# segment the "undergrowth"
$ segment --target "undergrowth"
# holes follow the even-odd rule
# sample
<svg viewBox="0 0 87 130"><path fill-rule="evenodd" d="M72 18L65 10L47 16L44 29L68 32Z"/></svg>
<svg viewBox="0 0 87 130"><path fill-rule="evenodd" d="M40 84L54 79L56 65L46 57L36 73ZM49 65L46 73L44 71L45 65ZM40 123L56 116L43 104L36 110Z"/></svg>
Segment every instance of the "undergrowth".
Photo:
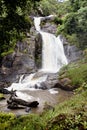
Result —
<svg viewBox="0 0 87 130"><path fill-rule="evenodd" d="M9 114L0 112L0 130L87 130L87 65L87 61L83 59L83 60L77 62L79 63L75 63L69 64L70 65L64 67L60 72L60 78L69 77L71 80L73 85L80 85L78 86L80 87L73 91L75 95L74 95L68 100L55 106L54 109L50 110L46 110L41 114L40 115L36 114L30 114L18 117L17 118L14 114L8 113Z"/></svg>
<svg viewBox="0 0 87 130"><path fill-rule="evenodd" d="M76 63L72 63L68 65L61 69L60 74L59 72L59 77L60 79L64 78L68 77L67 78L71 79L72 82L70 83L74 86L79 86L77 87L84 86L83 84L86 83L87 85L87 61L85 61L84 59Z"/></svg>
<svg viewBox="0 0 87 130"><path fill-rule="evenodd" d="M17 117L16 116L12 114L0 113L0 130L86 130L87 128L87 88L86 90L76 95L75 95L69 100L62 103L61 103L54 108L54 110L51 110L45 111L40 115L35 114L31 114L23 116Z"/></svg>

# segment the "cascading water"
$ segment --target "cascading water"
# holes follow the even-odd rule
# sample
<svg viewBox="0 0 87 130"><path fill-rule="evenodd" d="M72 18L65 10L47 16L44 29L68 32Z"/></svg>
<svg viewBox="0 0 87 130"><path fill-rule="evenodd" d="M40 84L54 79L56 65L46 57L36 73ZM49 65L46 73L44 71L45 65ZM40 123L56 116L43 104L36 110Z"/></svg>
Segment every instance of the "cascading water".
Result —
<svg viewBox="0 0 87 130"><path fill-rule="evenodd" d="M63 65L67 64L67 60L65 56L62 43L59 36L57 38L52 34L44 32L41 31L40 26L41 18L43 17L35 17L34 20L34 24L37 31L41 34L43 42L42 49L42 67L40 71L45 72L55 73L59 71L59 70ZM7 89L9 90L13 89L14 90L27 90L27 89L31 90L33 89L34 91L35 86L38 86L38 88L41 88L41 83L45 81L46 81L47 77L47 75L44 75L40 77L40 76L35 78L35 76L34 78L35 74L30 74L32 75L26 76L23 80L23 76L20 78L19 83L14 83ZM50 17L49 15L48 17Z"/></svg>
<svg viewBox="0 0 87 130"><path fill-rule="evenodd" d="M37 31L39 31L39 32L42 36L43 45L42 46L42 68L41 70L45 72L50 72L55 73L59 71L59 70L62 66L67 64L68 63L65 55L64 52L62 41L60 40L60 36L56 37L55 36L55 35L49 33L43 32L41 31L40 26L40 22L42 18L43 17L40 17L36 18L38 17L34 18L34 23Z"/></svg>
<svg viewBox="0 0 87 130"><path fill-rule="evenodd" d="M45 71L51 72L54 73L58 72L61 67L66 64L67 64L67 60L65 56L62 43L59 36L57 38L52 34L41 32L42 37L43 41L43 45L42 56L42 70Z"/></svg>

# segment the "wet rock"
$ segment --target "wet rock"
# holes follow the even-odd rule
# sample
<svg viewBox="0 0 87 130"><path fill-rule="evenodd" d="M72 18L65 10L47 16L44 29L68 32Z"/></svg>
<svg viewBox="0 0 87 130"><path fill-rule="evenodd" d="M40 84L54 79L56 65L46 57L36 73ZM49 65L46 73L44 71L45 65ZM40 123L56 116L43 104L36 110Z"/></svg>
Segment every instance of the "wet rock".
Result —
<svg viewBox="0 0 87 130"><path fill-rule="evenodd" d="M35 62L36 66L38 69L41 68L42 64L42 38L40 33L38 33L35 39Z"/></svg>
<svg viewBox="0 0 87 130"><path fill-rule="evenodd" d="M25 110L25 112L30 112L31 108L30 107L26 107Z"/></svg>
<svg viewBox="0 0 87 130"><path fill-rule="evenodd" d="M74 62L82 58L83 56L83 52L78 48L74 45L70 45L67 41L66 38L61 35L60 36L60 37L63 43L64 47L65 54L67 58L69 63L72 62Z"/></svg>
<svg viewBox="0 0 87 130"><path fill-rule="evenodd" d="M56 24L48 23L44 23L46 24L42 25L42 29L44 32L48 32L52 34L55 34L57 30L57 25Z"/></svg>
<svg viewBox="0 0 87 130"><path fill-rule="evenodd" d="M10 68L13 66L13 63L15 59L16 53L14 51L13 53L8 55L4 57L2 61L2 65L5 67Z"/></svg>
<svg viewBox="0 0 87 130"><path fill-rule="evenodd" d="M4 80L0 82L0 89L7 88L10 84L11 83L7 82L3 79ZM2 79L1 78L1 80L2 80Z"/></svg>
<svg viewBox="0 0 87 130"><path fill-rule="evenodd" d="M7 104L7 108L12 109L18 109L19 107L17 103L13 102L11 102L7 101L8 105Z"/></svg>
<svg viewBox="0 0 87 130"><path fill-rule="evenodd" d="M18 41L15 47L15 48L14 52L6 56L2 59L2 65L0 69L0 80L2 81L9 82L11 84L13 82L18 82L20 75L23 74L27 73L28 74L35 71L34 53L35 47L35 43L34 39L35 37L33 38L29 36L24 42L20 42Z"/></svg>
<svg viewBox="0 0 87 130"><path fill-rule="evenodd" d="M21 108L20 106L19 108L19 104L21 106L25 106L33 108L37 107L39 104L39 102L38 101L34 101L28 102L21 99L18 99L14 97L11 98L10 97L7 101L7 105L8 103L7 107L10 109L14 109Z"/></svg>
<svg viewBox="0 0 87 130"><path fill-rule="evenodd" d="M58 73L54 74L49 73L47 78L46 85L48 89L53 88L56 83L58 83Z"/></svg>
<svg viewBox="0 0 87 130"><path fill-rule="evenodd" d="M41 20L45 21L43 20L48 21L46 20L50 21L49 20L51 21L55 19L54 18L57 16L55 15L51 15L43 17L42 18Z"/></svg>
<svg viewBox="0 0 87 130"><path fill-rule="evenodd" d="M15 89L14 91L12 90L10 94L11 94L8 100L7 101L7 105L8 103L7 107L10 109L15 109L20 108L19 105L22 106L33 107L31 108L36 107L40 104L39 103L38 101L32 101L28 102L24 100L17 98L16 91Z"/></svg>
<svg viewBox="0 0 87 130"><path fill-rule="evenodd" d="M52 87L55 88L60 88L64 90L71 91L77 88L77 86L74 86L70 84L68 84L72 82L69 80L64 79L64 80L61 81L63 82L59 81Z"/></svg>
<svg viewBox="0 0 87 130"><path fill-rule="evenodd" d="M11 94L11 92L6 89L2 88L0 88L0 93L7 94Z"/></svg>
<svg viewBox="0 0 87 130"><path fill-rule="evenodd" d="M46 84L47 83L43 82L41 83L40 84L40 85L35 84L34 88L35 86L35 89L39 89L46 90L47 88Z"/></svg>
<svg viewBox="0 0 87 130"><path fill-rule="evenodd" d="M41 85L41 89L46 90L47 88L47 86L45 82L43 82L39 85Z"/></svg>
<svg viewBox="0 0 87 130"><path fill-rule="evenodd" d="M54 107L48 104L45 104L43 109L46 110L44 111L50 110L54 111L56 109Z"/></svg>
<svg viewBox="0 0 87 130"><path fill-rule="evenodd" d="M64 86L69 85L70 85L72 81L68 78L64 78L60 80L60 83L64 85Z"/></svg>

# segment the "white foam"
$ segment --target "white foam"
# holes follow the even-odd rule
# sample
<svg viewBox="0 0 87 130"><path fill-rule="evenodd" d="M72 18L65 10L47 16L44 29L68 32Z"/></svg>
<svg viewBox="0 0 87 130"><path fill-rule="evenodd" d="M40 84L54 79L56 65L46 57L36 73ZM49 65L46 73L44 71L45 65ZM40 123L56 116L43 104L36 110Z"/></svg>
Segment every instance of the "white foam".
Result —
<svg viewBox="0 0 87 130"><path fill-rule="evenodd" d="M53 88L54 89L49 89L48 91L52 94L58 94L59 92Z"/></svg>

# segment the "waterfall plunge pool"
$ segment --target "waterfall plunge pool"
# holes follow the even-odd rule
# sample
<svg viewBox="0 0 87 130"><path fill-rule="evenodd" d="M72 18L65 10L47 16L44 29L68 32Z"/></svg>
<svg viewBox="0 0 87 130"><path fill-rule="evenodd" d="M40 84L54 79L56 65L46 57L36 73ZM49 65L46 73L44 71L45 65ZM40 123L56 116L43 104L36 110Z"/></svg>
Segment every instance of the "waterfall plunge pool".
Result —
<svg viewBox="0 0 87 130"><path fill-rule="evenodd" d="M27 114L32 113L38 113L38 114L42 113L46 106L46 105L51 106L52 109L55 105L60 103L71 98L69 97L72 97L73 93L70 91L65 91L58 88L54 88L54 89L45 90L31 91L25 91L27 90L23 91L21 91L20 90L19 95L21 94L22 99L23 98L27 97L26 98L27 101L31 100L30 101L34 99L40 102L39 103L39 104L37 108L32 108L29 112L29 113L26 112L25 109L19 109L15 110L9 109L7 107L7 99L9 98L9 95L5 95L6 99L6 100L0 101L0 111L3 112L11 112L17 115L23 115Z"/></svg>
<svg viewBox="0 0 87 130"><path fill-rule="evenodd" d="M44 90L38 89L38 91L36 91L34 87L33 89L33 85L35 88L35 84L39 87L41 83L42 82L47 80L47 76L43 77L40 77L36 79L33 78L34 74L30 74L32 75L25 77L23 80L23 75L20 79L18 83L14 83L7 89L9 90L13 90L11 89L17 90L17 96L20 98L28 101L29 100L36 100L40 103L39 104L38 108L34 109L33 108L30 112L38 113L42 112L46 103L51 106L53 106L71 97L72 93L73 92L69 92L59 89L60 88L48 89ZM60 68L64 65L68 64L66 56L65 56L62 42L59 36L57 38L52 34L44 32L41 31L40 26L41 18L43 17L37 17L35 18L34 19L34 24L37 31L38 32L42 35L42 42L43 40L42 47L42 67L41 69L43 73L45 72L54 73L58 72ZM24 110L20 109L21 110L13 110L7 109L6 100L0 102L0 111L12 112L18 115L27 114ZM7 96L7 100L9 97L10 96ZM34 91L32 91L28 90L30 89Z"/></svg>

